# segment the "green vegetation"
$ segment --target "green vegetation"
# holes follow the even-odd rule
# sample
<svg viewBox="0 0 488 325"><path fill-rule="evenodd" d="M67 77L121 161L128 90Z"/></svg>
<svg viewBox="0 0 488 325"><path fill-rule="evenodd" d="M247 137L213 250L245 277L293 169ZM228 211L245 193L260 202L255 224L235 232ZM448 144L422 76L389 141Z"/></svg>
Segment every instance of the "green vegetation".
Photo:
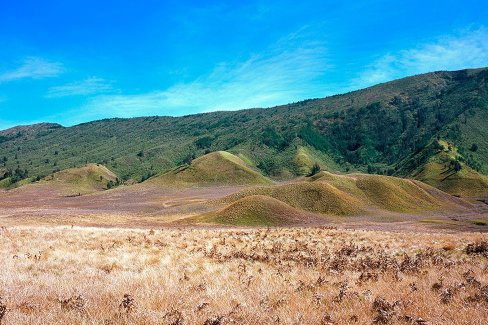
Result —
<svg viewBox="0 0 488 325"><path fill-rule="evenodd" d="M487 195L488 191L488 176L482 174L470 167L467 161L455 145L451 144L444 140L436 141L437 145L433 146L437 149L437 152L431 152L427 157L428 159L413 172L412 176L426 183L453 195L465 197L474 197Z"/></svg>
<svg viewBox="0 0 488 325"><path fill-rule="evenodd" d="M442 225L448 225L457 226L461 225L461 223L456 221L452 221L443 219L421 219L420 222L424 223L428 223Z"/></svg>
<svg viewBox="0 0 488 325"><path fill-rule="evenodd" d="M41 180L36 186L56 186L56 188L61 189L67 196L88 194L112 188L119 184L119 180L115 174L102 165L92 164L88 164L88 165L76 168L72 168L57 172Z"/></svg>
<svg viewBox="0 0 488 325"><path fill-rule="evenodd" d="M318 163L314 163L308 175L306 176L310 177L315 175L322 170L321 169L321 168L319 164Z"/></svg>
<svg viewBox="0 0 488 325"><path fill-rule="evenodd" d="M185 165L163 174L148 181L149 184L155 184L167 186L207 186L230 185L244 185L269 184L272 182L249 166L240 158L227 152L219 151L205 155L194 160L189 165Z"/></svg>
<svg viewBox="0 0 488 325"><path fill-rule="evenodd" d="M460 174L469 169L481 174L488 174L488 68L450 72L436 72L393 81L362 90L321 99L315 99L271 108L209 113L180 117L150 117L127 119L110 119L86 123L67 128L54 124L41 124L0 131L0 176L8 171L29 170L24 182L48 175L60 170L97 163L105 166L119 175L121 182L140 182L152 176L172 171L180 165L188 165L195 159L211 152L226 151L246 158L247 164L259 168L262 173L275 178L286 179L299 175L307 175L316 161L324 170L344 172L365 172L408 177L420 169L438 152L437 139L444 139L457 148L462 159L455 159L453 166ZM22 180L14 178L0 184L14 185ZM480 191L487 194L487 189L482 185Z"/></svg>
<svg viewBox="0 0 488 325"><path fill-rule="evenodd" d="M470 220L473 224L481 226L488 226L488 220L478 219L474 220Z"/></svg>

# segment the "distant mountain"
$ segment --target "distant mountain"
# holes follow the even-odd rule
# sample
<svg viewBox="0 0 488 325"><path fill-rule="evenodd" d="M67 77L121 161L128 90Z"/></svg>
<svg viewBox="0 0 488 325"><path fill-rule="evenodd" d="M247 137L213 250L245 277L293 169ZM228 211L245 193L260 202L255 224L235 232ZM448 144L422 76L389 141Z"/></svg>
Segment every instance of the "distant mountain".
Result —
<svg viewBox="0 0 488 325"><path fill-rule="evenodd" d="M19 181L23 183L45 177L57 171L93 163L104 165L118 176L122 182L138 182L170 171L190 160L214 151L227 151L237 156L269 177L283 179L306 174L316 161L325 170L344 172L360 171L406 177L420 175L419 169L442 150L439 141L444 141L456 147L459 153L449 164L480 174L488 174L488 68L447 72L435 72L397 80L354 92L321 99L313 99L272 108L217 112L179 117L150 117L126 119L107 119L65 128L55 124L43 124L19 127L0 132L0 182L4 186L15 186Z"/></svg>

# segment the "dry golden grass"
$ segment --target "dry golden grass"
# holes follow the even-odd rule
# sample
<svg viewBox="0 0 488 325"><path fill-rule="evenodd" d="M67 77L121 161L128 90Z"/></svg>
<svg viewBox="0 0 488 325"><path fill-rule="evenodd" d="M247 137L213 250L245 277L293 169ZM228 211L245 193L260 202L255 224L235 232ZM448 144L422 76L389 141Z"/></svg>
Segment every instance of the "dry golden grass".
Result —
<svg viewBox="0 0 488 325"><path fill-rule="evenodd" d="M469 203L453 197L426 184L416 181L387 176L360 174L340 175L327 172L321 172L312 177L293 182L271 186L251 187L218 200L219 203L230 204L227 209L237 210L234 205L240 203L243 198L256 196L272 198L301 211L336 216L378 215L380 213L397 213L414 214L434 212L460 212L472 207ZM262 227L269 224L261 223ZM222 222L226 218L220 218Z"/></svg>
<svg viewBox="0 0 488 325"><path fill-rule="evenodd" d="M242 229L191 229L137 230L70 227L38 227L4 227L0 232L0 317L5 324L108 324L121 323L144 324L366 324L480 324L488 322L488 270L487 265L488 247L486 235L462 233L456 235L351 231L320 228Z"/></svg>
<svg viewBox="0 0 488 325"><path fill-rule="evenodd" d="M314 217L310 214L292 207L281 201L268 196L258 195L250 195L236 201L224 208L215 212L211 212L195 217L183 220L184 223L193 222L214 223L231 225L248 226L272 226L301 225L306 225L307 222L320 220L319 216Z"/></svg>

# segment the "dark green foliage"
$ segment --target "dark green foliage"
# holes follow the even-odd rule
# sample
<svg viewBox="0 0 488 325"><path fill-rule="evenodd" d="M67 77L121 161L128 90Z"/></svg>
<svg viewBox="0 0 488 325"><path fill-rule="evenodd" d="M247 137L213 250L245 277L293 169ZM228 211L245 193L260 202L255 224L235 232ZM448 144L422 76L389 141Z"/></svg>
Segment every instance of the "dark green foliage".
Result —
<svg viewBox="0 0 488 325"><path fill-rule="evenodd" d="M283 149L286 145L285 141L281 135L277 133L275 129L272 127L266 127L263 132L262 137L262 143L269 147L277 149Z"/></svg>
<svg viewBox="0 0 488 325"><path fill-rule="evenodd" d="M207 136L200 138L195 141L195 144L198 149L202 149L209 148L212 144L213 138L208 136Z"/></svg>
<svg viewBox="0 0 488 325"><path fill-rule="evenodd" d="M140 182L143 182L148 179L156 175L153 171L149 171L145 173L141 178Z"/></svg>
<svg viewBox="0 0 488 325"><path fill-rule="evenodd" d="M196 157L195 153L191 152L193 153L190 153L186 156L185 157L182 161L181 164L186 165L190 165L192 162Z"/></svg>
<svg viewBox="0 0 488 325"><path fill-rule="evenodd" d="M306 176L310 177L315 175L321 171L321 169L320 165L316 162L315 162L310 171L308 175Z"/></svg>
<svg viewBox="0 0 488 325"><path fill-rule="evenodd" d="M267 175L272 176L276 176L281 172L280 167L275 160L270 157L271 158L267 158L259 163L257 167L261 170Z"/></svg>
<svg viewBox="0 0 488 325"><path fill-rule="evenodd" d="M22 169L18 166L15 170L11 171L13 170L8 169L4 172L3 176L0 177L0 180L3 179L9 178L10 184L14 184L28 177L28 170L26 169Z"/></svg>
<svg viewBox="0 0 488 325"><path fill-rule="evenodd" d="M310 145L314 147L316 149L320 151L326 152L329 148L329 144L327 140L317 131L314 129L309 125L300 130L299 137L301 138Z"/></svg>
<svg viewBox="0 0 488 325"><path fill-rule="evenodd" d="M0 132L0 157L8 157L2 169L29 168L29 176L48 175L52 170L52 161L57 163L56 169L64 169L92 162L101 162L126 181L130 179L137 181L147 177L149 171L158 174L172 169L181 164L189 164L196 156L206 152L223 150L244 155L267 175L292 175L300 172L294 163L295 155L300 146L307 147L328 159L314 158L323 167L354 171L364 171L368 168L373 173L407 175L424 162L437 150L435 138L439 137L466 151L475 142L479 148L465 156L465 163L483 172L488 172L488 154L485 144L488 137L488 83L488 68L456 72L438 72L416 76L341 95L305 101L271 108L211 113L179 117L148 117L129 119L109 119L87 123L67 128L51 124L42 124Z"/></svg>
<svg viewBox="0 0 488 325"><path fill-rule="evenodd" d="M107 183L107 189L110 189L116 186L116 183L111 180L110 179Z"/></svg>
<svg viewBox="0 0 488 325"><path fill-rule="evenodd" d="M473 143L470 148L469 150L473 152L476 152L478 149L478 145L475 143Z"/></svg>
<svg viewBox="0 0 488 325"><path fill-rule="evenodd" d="M450 166L455 172L459 172L462 168L462 166L459 160L451 160L450 165Z"/></svg>

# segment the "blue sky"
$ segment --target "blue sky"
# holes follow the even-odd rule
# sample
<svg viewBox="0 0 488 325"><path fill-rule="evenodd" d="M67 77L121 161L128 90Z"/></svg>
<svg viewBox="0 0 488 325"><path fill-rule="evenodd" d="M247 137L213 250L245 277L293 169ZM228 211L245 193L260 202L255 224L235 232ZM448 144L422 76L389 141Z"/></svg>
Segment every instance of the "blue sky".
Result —
<svg viewBox="0 0 488 325"><path fill-rule="evenodd" d="M405 76L437 70L452 70L474 67L488 66L488 5L486 0L382 1L377 0L347 1L133 1L74 0L66 1L2 1L0 8L0 130L14 125L48 121L69 125L109 117L129 117L151 115L183 115L202 112L272 106L310 98L323 97L364 87Z"/></svg>

